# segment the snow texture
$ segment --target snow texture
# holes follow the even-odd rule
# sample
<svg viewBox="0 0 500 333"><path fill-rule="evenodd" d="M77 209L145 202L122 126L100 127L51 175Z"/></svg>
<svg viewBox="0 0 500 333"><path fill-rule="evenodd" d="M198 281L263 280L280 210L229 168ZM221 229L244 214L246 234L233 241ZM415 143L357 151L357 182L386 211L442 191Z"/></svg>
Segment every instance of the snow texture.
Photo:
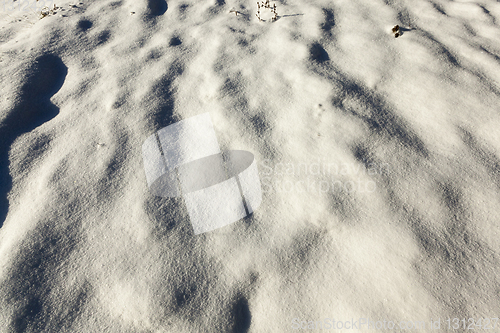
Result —
<svg viewBox="0 0 500 333"><path fill-rule="evenodd" d="M274 22L257 20L255 0L155 0L83 1L58 0L43 19L37 10L2 9L0 29L0 332L178 332L292 332L296 322L358 319L429 322L441 318L441 332L446 318L498 318L500 305L500 1L400 0L275 0L279 18ZM181 120L209 112L221 151L244 150L254 155L262 187L262 202L253 214L222 228L195 236L183 198L163 198L150 193L142 158L142 144L157 131ZM398 23L402 35L395 39L391 29ZM372 332L365 326L357 332Z"/></svg>

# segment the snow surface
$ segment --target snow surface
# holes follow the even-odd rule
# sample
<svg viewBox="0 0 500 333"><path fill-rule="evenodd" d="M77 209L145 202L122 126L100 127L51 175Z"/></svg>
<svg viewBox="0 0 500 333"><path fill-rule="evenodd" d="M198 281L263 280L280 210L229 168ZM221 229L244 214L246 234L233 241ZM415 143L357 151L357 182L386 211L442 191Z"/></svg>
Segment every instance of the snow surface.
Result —
<svg viewBox="0 0 500 333"><path fill-rule="evenodd" d="M255 1L239 0L178 1L174 0L56 1L57 8L40 20L40 11L3 10L0 23L0 332L293 332L295 321L354 320L430 321L441 318L441 332L446 318L498 318L500 305L500 171L500 5L499 1L391 0L276 1L278 21L258 22ZM156 197L148 191L140 146L148 136L167 125L209 111L222 150L246 150L255 154L264 192L262 204L250 217L215 231L194 236L182 199ZM395 39L390 29L399 23L403 34ZM374 331L365 327L352 332Z"/></svg>

